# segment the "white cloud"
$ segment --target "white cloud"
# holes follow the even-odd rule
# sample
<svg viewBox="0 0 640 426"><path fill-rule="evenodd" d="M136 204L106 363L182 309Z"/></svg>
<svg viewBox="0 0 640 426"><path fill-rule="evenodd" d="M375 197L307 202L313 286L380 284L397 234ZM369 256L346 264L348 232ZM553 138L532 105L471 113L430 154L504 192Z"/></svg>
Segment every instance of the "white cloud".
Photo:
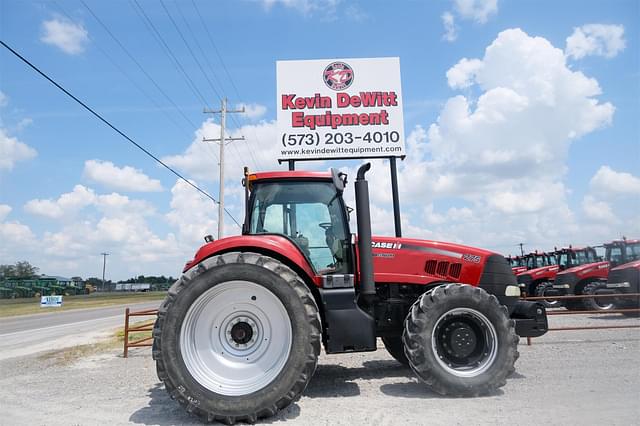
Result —
<svg viewBox="0 0 640 426"><path fill-rule="evenodd" d="M273 6L278 4L284 7L294 9L305 15L311 15L316 12L321 12L327 15L332 15L335 13L337 6L342 0L261 0L264 6L267 10L271 9Z"/></svg>
<svg viewBox="0 0 640 426"><path fill-rule="evenodd" d="M188 185L184 181L178 180L171 190L172 198L170 204L171 210L166 216L168 222L178 230L179 240L188 246L194 247L201 243L204 236L209 234L217 236L217 206L213 202L194 190Z"/></svg>
<svg viewBox="0 0 640 426"><path fill-rule="evenodd" d="M564 182L570 148L581 136L609 125L615 109L611 104L597 100L601 90L596 80L568 67L564 53L544 38L530 36L519 29L502 31L487 48L481 58L464 58L447 72L447 81L452 88L478 94L477 99L467 95L456 95L447 100L436 121L426 129L419 125L410 132L406 142L408 156L399 166L400 201L404 212L411 213L402 226L417 233L409 236L435 238L481 246L506 252L517 242L542 245L584 242L585 233L569 206L569 191ZM389 188L388 167L377 164L371 174L371 186ZM381 208L391 205L388 191L373 191L372 200ZM455 209L439 211L440 199L455 203Z"/></svg>
<svg viewBox="0 0 640 426"><path fill-rule="evenodd" d="M236 137L245 136L245 141L233 141L225 147L225 156L226 168L225 176L227 181L239 182L242 177L243 166L248 166L252 169L268 170L285 167L278 165L277 158L279 154L278 145L270 142L276 139L276 121L262 122L243 126L239 129L231 131L227 136ZM210 138L218 138L220 133L220 126L211 120L206 120L195 133L194 141L186 148L183 154L169 156L161 158L164 162L185 172L188 176L201 181L217 182L219 177L218 160L219 145L215 143L202 141L203 137Z"/></svg>
<svg viewBox="0 0 640 426"><path fill-rule="evenodd" d="M640 196L640 178L625 172L618 172L605 165L600 167L590 181L590 189L601 196L610 197L617 195L625 195Z"/></svg>
<svg viewBox="0 0 640 426"><path fill-rule="evenodd" d="M8 105L8 98L1 90L0 93L0 107L4 107L4 106Z"/></svg>
<svg viewBox="0 0 640 426"><path fill-rule="evenodd" d="M4 220L8 215L11 211L12 209L9 205L1 204L0 205L0 222L4 221Z"/></svg>
<svg viewBox="0 0 640 426"><path fill-rule="evenodd" d="M263 105L254 103L248 104L240 103L235 107L240 110L244 107L245 111L242 115L250 119L257 119L263 117L267 110L267 107Z"/></svg>
<svg viewBox="0 0 640 426"><path fill-rule="evenodd" d="M35 157L37 154L36 150L21 142L14 138L7 135L4 129L0 128L0 170L12 170L16 162L29 160Z"/></svg>
<svg viewBox="0 0 640 426"><path fill-rule="evenodd" d="M24 207L27 212L38 215L55 219L61 218L65 216L70 216L81 209L96 202L97 196L93 190L82 185L76 185L72 192L62 194L57 200L45 199L34 199L27 202Z"/></svg>
<svg viewBox="0 0 640 426"><path fill-rule="evenodd" d="M441 15L441 17L445 31L443 38L445 40L451 42L455 41L457 38L457 30L455 24L455 19L452 13L446 12Z"/></svg>
<svg viewBox="0 0 640 426"><path fill-rule="evenodd" d="M454 9L462 19L474 20L479 23L483 24L487 22L489 16L497 13L498 7L498 0L453 0L454 5Z"/></svg>
<svg viewBox="0 0 640 426"><path fill-rule="evenodd" d="M126 166L121 168L108 161L92 160L87 160L84 166L84 176L90 180L101 184L106 187L122 191L139 192L158 192L163 190L162 186L159 180L150 178L145 174L139 170L129 166Z"/></svg>
<svg viewBox="0 0 640 426"><path fill-rule="evenodd" d="M67 54L74 55L82 53L89 41L88 33L83 24L79 23L75 23L65 18L56 16L51 19L43 22L42 25L43 34L40 40L43 42L57 47Z"/></svg>
<svg viewBox="0 0 640 426"><path fill-rule="evenodd" d="M593 196L588 195L583 199L582 206L584 211L587 217L592 220L601 222L614 223L618 221L610 205L606 202L595 199Z"/></svg>
<svg viewBox="0 0 640 426"><path fill-rule="evenodd" d="M446 73L448 84L452 88L462 89L471 86L474 82L477 72L481 69L484 64L482 60L476 59L470 60L466 58L463 58L453 67L449 69Z"/></svg>
<svg viewBox="0 0 640 426"><path fill-rule="evenodd" d="M624 25L587 24L581 27L574 28L574 32L566 40L566 45L565 52L567 56L576 59L580 59L586 56L601 56L607 58L613 58L626 47L626 42L624 38Z"/></svg>

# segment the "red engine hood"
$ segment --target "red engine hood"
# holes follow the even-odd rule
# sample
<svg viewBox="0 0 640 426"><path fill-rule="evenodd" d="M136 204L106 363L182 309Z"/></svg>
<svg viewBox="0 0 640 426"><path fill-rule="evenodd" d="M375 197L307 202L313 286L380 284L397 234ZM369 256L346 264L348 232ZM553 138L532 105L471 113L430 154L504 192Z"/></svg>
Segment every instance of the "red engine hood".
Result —
<svg viewBox="0 0 640 426"><path fill-rule="evenodd" d="M639 269L640 271L640 260L636 260L625 264L619 265L611 269L611 271L617 270L630 269Z"/></svg>
<svg viewBox="0 0 640 426"><path fill-rule="evenodd" d="M529 274L535 279L542 277L554 276L558 273L559 269L559 265L552 265L548 266L545 266L538 268L522 271L516 275L522 275Z"/></svg>
<svg viewBox="0 0 640 426"><path fill-rule="evenodd" d="M452 243L416 239L379 236L372 236L372 247L374 266L374 273L376 282L400 282L425 284L436 281L464 282L470 284L477 284L483 271L484 265L488 257L497 254L490 251Z"/></svg>
<svg viewBox="0 0 640 426"><path fill-rule="evenodd" d="M598 275L598 272L604 271L605 276L609 269L609 261L603 261L572 267L558 273L561 274L567 274L572 273L576 274L581 277L591 274Z"/></svg>

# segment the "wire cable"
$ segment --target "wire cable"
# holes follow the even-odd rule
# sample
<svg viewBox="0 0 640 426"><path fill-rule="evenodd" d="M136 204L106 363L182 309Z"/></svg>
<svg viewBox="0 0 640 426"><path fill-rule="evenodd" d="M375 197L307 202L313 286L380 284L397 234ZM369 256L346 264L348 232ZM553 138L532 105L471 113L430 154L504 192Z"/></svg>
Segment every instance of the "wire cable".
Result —
<svg viewBox="0 0 640 426"><path fill-rule="evenodd" d="M141 18L147 27L151 29L152 33L156 39L161 45L165 49L165 53L169 56L173 63L173 64L183 75L187 84L195 96L206 106L210 108L208 103L182 65L164 39L153 22L149 17L137 0L133 0L132 5L135 4L144 18Z"/></svg>
<svg viewBox="0 0 640 426"><path fill-rule="evenodd" d="M145 148L136 142L102 116L87 105L42 71L36 66L8 45L4 41L0 40L0 44L52 84L68 96L117 133L135 146L179 178L218 205L219 203L214 197L187 179L178 172L165 163ZM225 208L227 215L235 222L237 226L241 226L232 214Z"/></svg>

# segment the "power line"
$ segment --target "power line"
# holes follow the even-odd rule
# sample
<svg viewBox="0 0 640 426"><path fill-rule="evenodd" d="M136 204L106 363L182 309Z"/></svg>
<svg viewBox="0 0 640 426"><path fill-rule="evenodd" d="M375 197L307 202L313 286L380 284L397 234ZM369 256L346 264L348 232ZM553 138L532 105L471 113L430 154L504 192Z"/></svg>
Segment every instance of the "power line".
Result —
<svg viewBox="0 0 640 426"><path fill-rule="evenodd" d="M219 60L221 65L227 76L230 83L231 83L239 102L242 99L231 75L228 70L220 53L207 26L201 13L195 1L191 0L191 2L198 16L202 26L204 29L208 39L214 50ZM249 153L254 163L254 165L258 166L258 163L250 146L249 149ZM252 128L255 138L259 145L261 145L258 135L254 128ZM237 128L241 130L241 127L232 115L232 120ZM250 140L247 139L247 144L250 145Z"/></svg>
<svg viewBox="0 0 640 426"><path fill-rule="evenodd" d="M188 51L212 90L222 103L222 97L208 76L183 33L180 29L163 0L160 1L162 7L182 40ZM209 65L209 67L214 78L222 88L215 72L212 68L206 56L192 30L181 11L178 4L176 2L176 6L181 17L184 23L201 52L202 56ZM239 162L242 163L241 156L233 152ZM235 117L232 116L232 118L238 127L239 127L235 121ZM257 165L254 160L254 165ZM253 153L251 153L252 157Z"/></svg>
<svg viewBox="0 0 640 426"><path fill-rule="evenodd" d="M197 129L199 127L192 121L186 115L145 69L142 65L129 51L124 45L107 26L93 11L83 0L80 0L81 2L89 12L118 45L125 53L138 67L142 72L153 84L164 97L170 102L193 129ZM209 156L219 162L217 154L208 145L205 150ZM159 106L150 96L146 96L157 106ZM104 50L98 46L105 56L109 57ZM121 68L114 63L119 69ZM132 81L136 87L136 83ZM165 111L165 115L169 115ZM123 73L125 72L121 69Z"/></svg>
<svg viewBox="0 0 640 426"><path fill-rule="evenodd" d="M83 0L81 2L89 12L110 36L120 47L125 53L138 67L142 72L153 84L156 88L173 106L184 119L190 125L194 128L198 128L196 126L158 84L147 72L144 68L136 59L125 47L115 35L110 31L106 25L89 7ZM129 75L100 45L96 44L98 48L117 69L146 97L168 117L178 128L179 126L172 116L168 115L161 105L154 99L139 85ZM64 10L58 2L54 2L70 20L74 20ZM180 129L184 131L186 129L182 128Z"/></svg>
<svg viewBox="0 0 640 426"><path fill-rule="evenodd" d="M156 40L164 47L165 52L170 58L175 66L184 76L188 86L197 98L206 106L209 106L206 100L184 68L164 39L161 34L146 13L137 0L133 0L133 4L135 4L144 17L143 21L147 26L155 35Z"/></svg>
<svg viewBox="0 0 640 426"><path fill-rule="evenodd" d="M205 78L209 84L209 85L220 101L222 97L209 78L203 68L187 41L182 32L179 28L165 4L163 0L159 0L161 5L186 47L192 57Z"/></svg>
<svg viewBox="0 0 640 426"><path fill-rule="evenodd" d="M0 40L0 44L21 60L31 68L64 93L117 133L135 146L175 175L182 180L218 205L218 201L205 191L187 179L178 172L165 163L145 148L128 136L82 101L72 94L29 61L8 45L4 41ZM225 207L225 211L240 228L239 223L229 211Z"/></svg>

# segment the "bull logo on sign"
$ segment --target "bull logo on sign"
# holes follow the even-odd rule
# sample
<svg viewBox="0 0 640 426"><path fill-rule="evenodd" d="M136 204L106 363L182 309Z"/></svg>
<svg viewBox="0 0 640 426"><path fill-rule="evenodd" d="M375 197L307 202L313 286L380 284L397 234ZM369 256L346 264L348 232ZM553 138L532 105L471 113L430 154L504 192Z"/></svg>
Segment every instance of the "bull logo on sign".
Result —
<svg viewBox="0 0 640 426"><path fill-rule="evenodd" d="M323 80L328 87L334 90L342 90L348 88L352 83L354 79L354 73L352 67L343 62L333 62L326 67L323 73Z"/></svg>

